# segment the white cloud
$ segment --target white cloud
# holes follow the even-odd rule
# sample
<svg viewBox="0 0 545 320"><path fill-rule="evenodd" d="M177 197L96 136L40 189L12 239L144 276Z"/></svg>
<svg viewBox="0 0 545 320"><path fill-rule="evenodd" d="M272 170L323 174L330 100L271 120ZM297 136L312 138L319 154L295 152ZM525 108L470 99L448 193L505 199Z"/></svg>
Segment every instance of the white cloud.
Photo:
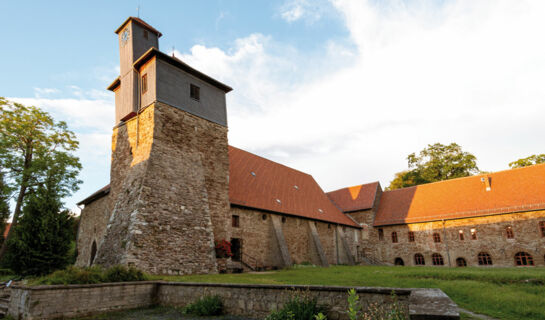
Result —
<svg viewBox="0 0 545 320"><path fill-rule="evenodd" d="M61 91L55 88L39 88L35 87L34 89L34 93L36 98L40 98L45 96L49 96L60 92Z"/></svg>
<svg viewBox="0 0 545 320"><path fill-rule="evenodd" d="M541 123L545 116L545 92L542 88L545 72L545 43L541 40L541 32L545 27L545 2L505 1L476 2L463 0L446 2L442 5L424 2L378 2L340 0L331 2L344 18L353 46L332 42L325 44L321 53L307 54L274 42L272 38L257 34L238 40L229 51L195 45L189 54L179 55L183 60L231 85L236 90L228 95L229 130L230 143L258 153L314 175L325 190L379 179L386 186L394 173L406 168L406 155L435 142L449 143L455 141L478 157L481 170L498 170L507 168L507 163L520 157L543 151L545 136ZM291 17L301 17L296 9Z"/></svg>
<svg viewBox="0 0 545 320"><path fill-rule="evenodd" d="M280 14L281 18L290 23L303 19L310 23L312 23L320 19L325 9L323 1L314 0L310 1L306 0L289 0L281 6L280 10Z"/></svg>

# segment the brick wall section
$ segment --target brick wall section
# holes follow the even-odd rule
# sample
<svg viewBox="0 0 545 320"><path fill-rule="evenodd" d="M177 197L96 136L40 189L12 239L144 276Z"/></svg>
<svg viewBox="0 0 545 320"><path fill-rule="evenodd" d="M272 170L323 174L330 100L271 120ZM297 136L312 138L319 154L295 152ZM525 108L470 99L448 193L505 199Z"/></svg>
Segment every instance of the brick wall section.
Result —
<svg viewBox="0 0 545 320"><path fill-rule="evenodd" d="M539 221L545 221L545 211L535 211L474 218L451 220L445 221L445 228L443 232L443 221L383 227L384 233L384 240L379 242L376 230L371 234L371 241L377 248L377 258L384 262L393 264L396 257L401 257L406 265L414 265L414 254L421 253L425 258L426 265L432 265L432 253L438 253L442 255L446 266L449 266L448 255L452 266L456 266L456 259L460 257L464 258L469 266L478 266L478 255L481 251L491 255L493 267L510 267L515 266L514 256L518 252L524 251L532 255L535 266L545 266L545 238L543 238L539 229ZM505 230L507 226L512 226L514 234L514 239L507 239ZM415 242L408 242L408 231L413 231L415 235ZM391 234L394 230L398 234L398 243L392 243ZM441 243L435 243L433 239L433 233L438 233L441 238ZM476 229L477 239L472 241L470 232L472 228ZM464 231L464 241L459 240L459 230Z"/></svg>
<svg viewBox="0 0 545 320"><path fill-rule="evenodd" d="M96 241L97 246L100 244L104 237L110 215L109 204L109 197L105 196L96 200L84 208L81 213L77 241L77 247L78 253L76 265L81 267L88 266L91 258L91 249L93 241Z"/></svg>
<svg viewBox="0 0 545 320"><path fill-rule="evenodd" d="M217 272L213 244L214 238L230 238L229 222L227 128L161 103L148 107L136 118L114 131L112 168L110 197L113 209L104 242L100 247L96 262L107 266L115 264L132 264L148 273L173 274L212 273Z"/></svg>

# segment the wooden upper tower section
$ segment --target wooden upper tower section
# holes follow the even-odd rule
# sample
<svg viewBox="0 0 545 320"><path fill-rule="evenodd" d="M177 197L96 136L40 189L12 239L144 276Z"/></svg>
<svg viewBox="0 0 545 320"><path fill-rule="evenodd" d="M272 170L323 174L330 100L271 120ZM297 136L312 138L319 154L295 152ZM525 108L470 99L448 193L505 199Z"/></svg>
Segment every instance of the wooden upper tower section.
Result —
<svg viewBox="0 0 545 320"><path fill-rule="evenodd" d="M118 35L120 58L120 72L121 78L133 69L133 64L148 50L153 47L159 50L159 44L158 40L162 34L141 19L134 17L130 17L114 32Z"/></svg>
<svg viewBox="0 0 545 320"><path fill-rule="evenodd" d="M158 42L161 33L139 18L129 17L115 32L118 36L120 55L120 76L107 88L115 93L116 117L116 125L122 124L133 117L144 108L156 102L160 102L221 125L227 127L227 120L225 94L232 90L230 87L195 69L175 57L166 54L160 51Z"/></svg>

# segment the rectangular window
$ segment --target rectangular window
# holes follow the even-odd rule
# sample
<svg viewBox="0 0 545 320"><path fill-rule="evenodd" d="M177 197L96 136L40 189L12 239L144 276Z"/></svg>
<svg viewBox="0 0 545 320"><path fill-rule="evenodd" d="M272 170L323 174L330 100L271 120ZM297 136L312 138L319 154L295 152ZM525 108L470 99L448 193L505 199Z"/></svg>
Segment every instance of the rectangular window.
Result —
<svg viewBox="0 0 545 320"><path fill-rule="evenodd" d="M143 35L145 39L148 39L148 31L147 30L143 30Z"/></svg>
<svg viewBox="0 0 545 320"><path fill-rule="evenodd" d="M383 240L384 238L384 232L382 228L379 228L378 230L378 234L379 240Z"/></svg>
<svg viewBox="0 0 545 320"><path fill-rule="evenodd" d="M470 228L471 238L472 240L476 240L477 238L476 229L472 228L471 230Z"/></svg>
<svg viewBox="0 0 545 320"><path fill-rule="evenodd" d="M142 75L142 94L146 93L148 88L147 78L147 74L143 74L145 75Z"/></svg>
<svg viewBox="0 0 545 320"><path fill-rule="evenodd" d="M464 241L464 232L463 230L459 230L459 239L460 241Z"/></svg>
<svg viewBox="0 0 545 320"><path fill-rule="evenodd" d="M541 236L544 237L545 237L545 221L541 221L539 224L540 229L541 233Z"/></svg>
<svg viewBox="0 0 545 320"><path fill-rule="evenodd" d="M409 243L410 242L415 242L415 236L413 231L409 231L408 234Z"/></svg>
<svg viewBox="0 0 545 320"><path fill-rule="evenodd" d="M200 101L200 88L198 86L191 84L190 85L190 97L195 100Z"/></svg>
<svg viewBox="0 0 545 320"><path fill-rule="evenodd" d="M397 232L394 231L394 233L393 231L391 235L392 239L392 243L397 243L398 241Z"/></svg>
<svg viewBox="0 0 545 320"><path fill-rule="evenodd" d="M232 218L232 227L238 228L239 226L240 228L240 223L239 219L240 220L238 215L233 215Z"/></svg>

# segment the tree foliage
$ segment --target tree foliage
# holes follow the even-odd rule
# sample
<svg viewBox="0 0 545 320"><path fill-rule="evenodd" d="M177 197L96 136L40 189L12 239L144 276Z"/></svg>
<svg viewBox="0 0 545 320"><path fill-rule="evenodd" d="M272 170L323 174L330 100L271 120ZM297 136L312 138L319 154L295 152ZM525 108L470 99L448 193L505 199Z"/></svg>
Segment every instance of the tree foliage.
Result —
<svg viewBox="0 0 545 320"><path fill-rule="evenodd" d="M48 178L52 184L49 191L61 198L78 189L79 181L77 176L81 167L79 160L73 153L78 147L75 134L68 129L66 123L61 121L57 122L47 113L34 106L26 106L0 98L0 168L6 179L6 190L11 195L16 195L12 221L12 226L6 238L10 239L18 222L22 206L29 191L45 183ZM4 256L7 247L5 242L0 249L0 259Z"/></svg>
<svg viewBox="0 0 545 320"><path fill-rule="evenodd" d="M479 173L479 170L476 163L476 157L470 153L463 151L461 147L455 143L445 145L438 143L429 145L418 154L414 153L407 156L409 170L396 173L394 180L392 180L387 190L392 190L427 183L468 176Z"/></svg>
<svg viewBox="0 0 545 320"><path fill-rule="evenodd" d="M519 159L508 164L511 169L529 166L537 164L545 163L545 154L539 154L537 155L532 155L528 157Z"/></svg>
<svg viewBox="0 0 545 320"><path fill-rule="evenodd" d="M74 237L73 218L68 211L62 209L62 204L53 181L53 180L30 191L24 205L23 212L19 223L15 229L15 237L10 238L7 243L9 249L4 260L4 265L20 275L44 275L65 267L69 264L70 260L69 252L71 247L71 242Z"/></svg>

